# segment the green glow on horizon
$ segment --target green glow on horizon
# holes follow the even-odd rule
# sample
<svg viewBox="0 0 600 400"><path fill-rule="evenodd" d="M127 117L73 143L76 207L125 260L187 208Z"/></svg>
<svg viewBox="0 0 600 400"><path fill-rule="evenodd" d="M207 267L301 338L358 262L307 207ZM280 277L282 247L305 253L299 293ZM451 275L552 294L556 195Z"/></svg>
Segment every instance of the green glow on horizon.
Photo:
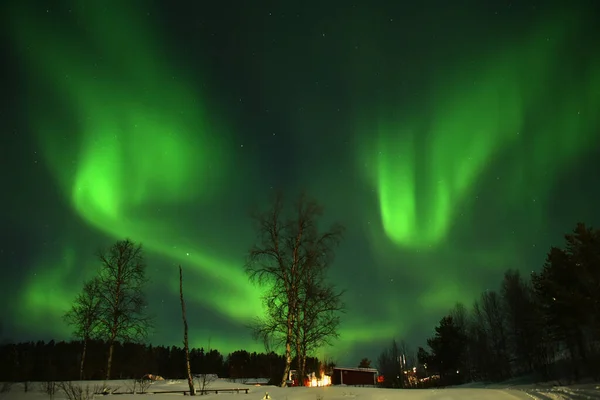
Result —
<svg viewBox="0 0 600 400"><path fill-rule="evenodd" d="M43 263L44 267L39 269L32 278L28 285L28 290L23 299L25 304L19 305L29 318L23 319L22 323L28 324L31 320L40 325L54 326L57 333L67 335L71 333L69 328L66 324L58 323L58 321L62 322L64 311L70 308L72 299L78 291L70 290L64 287L64 276L73 273L77 267L76 260L75 249L68 248L64 250L60 263L48 266ZM72 296L66 294L72 294Z"/></svg>

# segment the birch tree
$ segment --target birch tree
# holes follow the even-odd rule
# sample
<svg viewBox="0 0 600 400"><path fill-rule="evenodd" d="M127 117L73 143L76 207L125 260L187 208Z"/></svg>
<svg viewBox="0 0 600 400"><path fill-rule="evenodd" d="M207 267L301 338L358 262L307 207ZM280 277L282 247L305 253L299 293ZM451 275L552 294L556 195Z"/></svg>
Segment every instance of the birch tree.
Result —
<svg viewBox="0 0 600 400"><path fill-rule="evenodd" d="M82 350L80 364L80 373L79 371L80 380L84 380L84 368L89 340L98 334L99 322L100 301L99 282L97 277L85 282L82 290L75 299L70 309L65 313L64 318L65 322L73 328L73 335L82 340Z"/></svg>
<svg viewBox="0 0 600 400"><path fill-rule="evenodd" d="M254 336L266 342L272 341L284 348L285 366L280 385L285 386L291 367L293 350L300 360L308 349L307 334L315 332L314 323L318 321L323 322L328 310L318 314L322 319L311 316L309 307L313 305L315 296L326 292L323 279L319 278L318 285L309 286L307 277L321 277L316 271L324 271L329 265L335 245L339 243L343 230L342 226L334 225L323 233L318 230L317 221L322 215L322 208L314 201L301 195L287 218L284 209L283 195L278 194L269 210L254 216L259 242L250 250L245 268L250 280L265 289L263 300L266 312L264 317L257 319L252 326ZM323 342L323 335L317 335L313 343ZM328 336L334 335L338 325L332 322L333 330ZM302 383L304 376L300 375L298 380ZM307 336L302 337L303 328Z"/></svg>
<svg viewBox="0 0 600 400"><path fill-rule="evenodd" d="M98 287L100 299L99 316L99 328L102 336L109 345L107 362L106 379L110 380L115 343L119 341L126 342L136 342L145 339L151 326L151 320L147 313L147 305L144 290L148 280L146 276L146 266L141 245L135 243L128 239L117 242L107 249L99 253L99 259L101 264L98 277Z"/></svg>

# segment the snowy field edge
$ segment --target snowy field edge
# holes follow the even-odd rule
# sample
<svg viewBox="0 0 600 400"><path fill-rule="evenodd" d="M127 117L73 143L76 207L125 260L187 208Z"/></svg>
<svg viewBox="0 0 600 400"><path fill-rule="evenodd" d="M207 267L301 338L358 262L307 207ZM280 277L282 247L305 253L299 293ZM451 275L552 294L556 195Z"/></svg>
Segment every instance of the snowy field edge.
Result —
<svg viewBox="0 0 600 400"><path fill-rule="evenodd" d="M282 388L264 384L264 380L233 381L226 379L218 379L210 383L206 388L210 391L200 397L205 399L234 400L391 400L399 399L424 400L461 400L556 399L576 400L585 399L600 399L599 384L585 384L565 386L537 385L511 385L506 383L493 385L473 384L441 389L388 389L369 387L335 386L319 387L294 387ZM144 393L133 394L129 393L133 385L133 380L90 381L72 382L72 384L90 392L88 397L83 396L77 399L69 398L63 391L57 390L52 400L87 400L108 397L120 400L141 400L145 398L160 400L167 400L183 396L185 392L190 393L186 379L154 381ZM35 400L52 399L43 389L44 383L29 382L27 392L24 392L24 383L13 383L8 392L0 393L0 399L21 400ZM93 394L94 391L100 391L105 387L116 394ZM240 389L239 393L233 392L209 392L219 390ZM196 390L200 389L196 383Z"/></svg>

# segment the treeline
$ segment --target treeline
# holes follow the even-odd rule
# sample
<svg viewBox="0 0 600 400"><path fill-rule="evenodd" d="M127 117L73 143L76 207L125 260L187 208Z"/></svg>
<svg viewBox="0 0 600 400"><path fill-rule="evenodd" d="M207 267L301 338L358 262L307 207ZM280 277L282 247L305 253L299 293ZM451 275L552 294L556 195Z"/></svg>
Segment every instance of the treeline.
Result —
<svg viewBox="0 0 600 400"><path fill-rule="evenodd" d="M299 385L303 385L308 374L315 371L311 366L312 355L319 348L337 338L341 314L345 309L342 299L343 291L338 290L326 275L334 257L334 250L341 241L343 229L341 225L335 224L328 230L320 231L316 222L324 211L316 202L302 195L289 207L285 207L282 194L278 194L268 209L256 212L253 216L258 238L257 243L249 250L244 268L250 281L264 289L261 297L266 312L264 317L254 319L250 324L253 337L264 344L267 351L278 348L284 351L284 367L280 371L279 385L286 385L292 366L296 367ZM146 261L141 244L126 239L118 241L111 246L98 252L98 269L96 275L85 282L63 319L72 329L73 338L80 340L79 377L83 379L91 343L101 340L108 344L105 359L106 366L103 370L107 381L116 376L112 368L116 356L124 359L118 343L146 343L153 329L154 321L148 311L145 289L148 282ZM183 289L183 271L179 265L180 299L183 327L184 358L180 361L190 386L190 393L194 393L191 360L188 361L188 327Z"/></svg>
<svg viewBox="0 0 600 400"><path fill-rule="evenodd" d="M577 382L584 378L600 379L600 231L578 224L572 233L565 235L565 244L562 248L552 247L540 272L525 276L514 270L506 271L498 290L487 290L469 307L459 303L440 321L433 337L427 340L428 349L419 348L413 366L393 360L407 359L396 343L380 355L380 371L391 370L406 379L388 380L385 385L397 387L458 384L471 381L497 382L519 377L528 376L537 381ZM415 385L411 385L408 379L413 368Z"/></svg>
<svg viewBox="0 0 600 400"><path fill-rule="evenodd" d="M15 344L6 344L0 347L0 374L6 380L14 382L57 381L76 380L80 378L79 365L82 345L81 341L61 342L46 342L41 341ZM252 378L262 378L278 384L285 366L284 356L273 353L260 353L238 350L225 356L217 350L200 349L190 349L190 366L193 374L215 374L221 377L243 381ZM139 379L148 374L157 375L167 379L183 379L186 375L186 367L184 349L174 346L170 347L116 342L112 371L113 379ZM100 340L90 340L87 345L87 355L83 378L87 380L103 380L106 376L106 356L109 344ZM319 360L311 357L306 360L311 371L319 371Z"/></svg>

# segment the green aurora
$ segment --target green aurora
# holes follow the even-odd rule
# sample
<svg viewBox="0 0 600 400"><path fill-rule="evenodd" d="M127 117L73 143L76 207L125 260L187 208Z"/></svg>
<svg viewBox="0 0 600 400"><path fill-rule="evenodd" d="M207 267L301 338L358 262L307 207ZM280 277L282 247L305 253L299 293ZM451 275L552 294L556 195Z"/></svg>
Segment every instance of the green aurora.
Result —
<svg viewBox="0 0 600 400"><path fill-rule="evenodd" d="M19 299L11 313L17 332L38 332L38 336L67 338L70 332L59 320L85 279L95 274L94 250L126 236L145 245L152 282L150 298L158 319L154 343L179 344L181 334L176 315L178 264L186 268L186 297L201 317L192 322L193 346L212 346L226 352L242 348L261 351L262 346L253 342L243 325L261 312L260 289L249 285L243 269L244 253L254 241L246 209L265 200L273 181L281 181L289 193L304 187L326 205L328 216L346 223L350 235L339 251L334 272L357 270L338 279L348 290L348 307L338 344L322 353L351 360L396 336L418 341L456 301L471 302L478 292L497 282L505 268L538 269L548 246L577 221L594 215L590 206L576 208L584 199L600 198L598 192L567 200L574 211L551 225L549 211L559 178L563 178L599 144L600 100L600 55L589 52L574 58L591 23L578 11L547 12L516 33L518 42L500 34L496 42L474 44L471 51L457 50L451 64L423 71L415 97L400 95L406 76L385 66L380 77L370 79L353 56L336 58L344 49L338 46L327 59L317 49L310 69L300 65L286 76L317 73L320 64L341 70L352 111L330 117L349 146L338 161L309 162L310 157L281 169L289 176L261 180L265 169L277 170L268 148L241 153L253 129L271 135L270 127L249 128L250 122L227 95L232 83L214 78L215 61L206 46L197 45L197 64L189 67L165 30L158 7L137 7L139 2L64 2L50 10L17 2L10 10L13 44L26 76L25 108L29 126L44 163L70 213L54 234L56 245L28 261L35 272L20 280ZM284 149L310 155L315 140L331 131L326 120L336 107L330 104L301 115L292 111L281 117L296 135ZM302 40L285 31L277 36L289 44L265 52L257 67L240 62L239 70L272 94L249 91L272 100L281 94L281 78L266 79L278 58L296 58L290 53ZM363 13L375 19L379 12L365 9L335 23L349 42L360 33L349 31ZM290 111L299 101L333 103L331 93L319 99L290 82ZM367 53L377 53L377 35L361 39ZM333 149L334 138L323 138L324 148ZM364 86L381 86L385 82L385 91L364 90ZM287 69L294 61L282 61L278 68ZM501 226L503 218L514 223Z"/></svg>
<svg viewBox="0 0 600 400"><path fill-rule="evenodd" d="M562 64L564 49L571 43L569 34L577 29L578 19L563 16L548 22L536 30L520 44L494 50L491 55L482 57L478 70L449 71L456 78L440 80L431 93L429 107L437 112L417 118L376 118L360 131L367 131L371 125L376 138L363 135L369 141L364 145L368 150L365 156L371 173L369 179L377 189L383 228L388 238L403 247L437 246L446 239L458 205L471 195L479 177L490 168L498 154L509 152L513 154L515 168L508 177L507 197L519 199L523 189L523 170L535 175L543 171L545 178L537 175L535 181L546 193L553 177L562 166L576 159L596 139L593 134L600 118L596 111L600 106L600 71L597 60L588 71L581 73L576 66ZM556 111L532 133L527 133L530 116L544 111L550 83L560 76L578 76L554 99ZM520 148L529 148L531 153L514 154ZM425 171L426 180L417 172L419 168Z"/></svg>

